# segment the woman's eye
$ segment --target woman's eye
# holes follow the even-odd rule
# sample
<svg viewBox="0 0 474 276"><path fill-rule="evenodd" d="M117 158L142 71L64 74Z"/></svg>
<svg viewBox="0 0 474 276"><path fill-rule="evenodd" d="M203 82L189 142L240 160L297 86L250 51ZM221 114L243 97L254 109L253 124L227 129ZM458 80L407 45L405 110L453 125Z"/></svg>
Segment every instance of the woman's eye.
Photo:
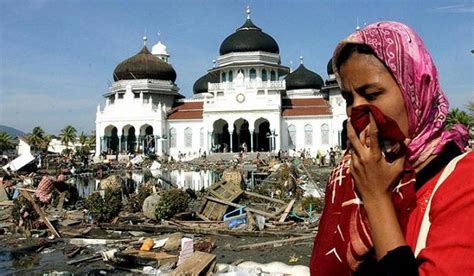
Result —
<svg viewBox="0 0 474 276"><path fill-rule="evenodd" d="M375 100L381 93L382 92L375 92L371 93L367 93L365 96L365 98L369 101Z"/></svg>

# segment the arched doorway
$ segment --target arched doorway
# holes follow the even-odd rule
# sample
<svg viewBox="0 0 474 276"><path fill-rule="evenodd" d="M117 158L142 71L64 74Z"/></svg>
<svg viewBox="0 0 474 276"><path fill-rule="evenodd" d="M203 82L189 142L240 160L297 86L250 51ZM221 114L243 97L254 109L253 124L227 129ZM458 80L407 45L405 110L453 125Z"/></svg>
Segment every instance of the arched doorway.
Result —
<svg viewBox="0 0 474 276"><path fill-rule="evenodd" d="M254 149L257 151L270 151L270 141L271 137L267 137L271 134L270 128L270 124L268 120L263 118L259 118L259 119L255 121L255 134Z"/></svg>
<svg viewBox="0 0 474 276"><path fill-rule="evenodd" d="M245 144L246 149L250 151L251 141L251 137L249 129L249 125L248 121L242 118L240 118L234 122L234 131L232 137L232 148L233 152L238 152L242 150L243 150Z"/></svg>
<svg viewBox="0 0 474 276"><path fill-rule="evenodd" d="M132 125L125 130L125 128L124 127L125 139L126 143L125 144L125 148L126 152L132 153L132 154L136 152L137 140L135 129Z"/></svg>
<svg viewBox="0 0 474 276"><path fill-rule="evenodd" d="M155 152L155 138L153 132L153 127L149 125L146 125L141 127L142 129L145 128L144 131L144 138L143 136L144 142L144 153L146 154Z"/></svg>
<svg viewBox="0 0 474 276"><path fill-rule="evenodd" d="M213 125L212 139L212 143L211 146L212 152L228 152L230 148L230 136L228 128L228 122L222 119L218 119L220 120L215 121Z"/></svg>
<svg viewBox="0 0 474 276"><path fill-rule="evenodd" d="M104 130L104 134L101 138L101 142L100 149L101 153L110 154L114 154L117 152L119 143L118 132L117 128L113 125L108 125Z"/></svg>

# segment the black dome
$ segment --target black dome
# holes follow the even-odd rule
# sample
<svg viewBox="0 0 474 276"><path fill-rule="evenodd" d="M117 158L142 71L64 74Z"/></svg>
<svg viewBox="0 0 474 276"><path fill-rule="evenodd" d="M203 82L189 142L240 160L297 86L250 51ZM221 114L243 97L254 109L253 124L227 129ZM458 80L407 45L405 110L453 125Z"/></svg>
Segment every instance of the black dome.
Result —
<svg viewBox="0 0 474 276"><path fill-rule="evenodd" d="M332 58L331 58L328 63L327 66L327 74L329 75L333 75L334 73L332 65Z"/></svg>
<svg viewBox="0 0 474 276"><path fill-rule="evenodd" d="M219 75L215 72L211 72L203 76L196 81L193 86L193 93L196 94L208 92L208 83L215 83L219 82Z"/></svg>
<svg viewBox="0 0 474 276"><path fill-rule="evenodd" d="M145 79L150 79L167 80L175 82L177 76L175 71L172 66L150 53L150 52L145 45L140 52L133 56L120 63L114 70L114 81L122 80Z"/></svg>
<svg viewBox="0 0 474 276"><path fill-rule="evenodd" d="M220 47L220 55L224 55L228 53L235 52L262 51L279 54L279 47L275 40L270 36L262 31L259 27L255 26L251 20L247 19L245 23L232 34L226 38L223 42Z"/></svg>
<svg viewBox="0 0 474 276"><path fill-rule="evenodd" d="M320 89L324 84L323 79L316 73L309 70L302 64L295 70L291 73L285 78L286 84L286 90L303 89Z"/></svg>

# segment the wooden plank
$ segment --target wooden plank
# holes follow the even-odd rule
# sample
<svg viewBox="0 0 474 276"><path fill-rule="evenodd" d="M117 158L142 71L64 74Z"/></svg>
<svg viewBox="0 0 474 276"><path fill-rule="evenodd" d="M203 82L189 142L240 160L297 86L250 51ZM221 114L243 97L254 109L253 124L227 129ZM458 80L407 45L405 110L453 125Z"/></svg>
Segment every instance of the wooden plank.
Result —
<svg viewBox="0 0 474 276"><path fill-rule="evenodd" d="M0 203L0 206L14 206L13 200L9 200L5 201L1 201Z"/></svg>
<svg viewBox="0 0 474 276"><path fill-rule="evenodd" d="M21 195L23 195L33 206L35 210L44 222L52 234L59 238L61 237L54 227L50 222L42 210L36 203L28 192L24 190L20 190Z"/></svg>
<svg viewBox="0 0 474 276"><path fill-rule="evenodd" d="M29 192L36 193L36 189L24 188L14 188L21 191L25 191Z"/></svg>
<svg viewBox="0 0 474 276"><path fill-rule="evenodd" d="M247 191L244 191L245 194L256 197L268 200L274 202L284 204L286 204L286 202L282 200L277 199L266 196L260 194Z"/></svg>
<svg viewBox="0 0 474 276"><path fill-rule="evenodd" d="M232 202L233 201L240 196L243 192L244 191L240 189L240 186L238 186L230 182L222 181L214 184L208 189L209 193L210 193L214 196L220 199L227 200Z"/></svg>
<svg viewBox="0 0 474 276"><path fill-rule="evenodd" d="M250 230L254 229L255 227L256 229L256 223L253 215L249 210L245 210L247 215L247 223L248 227L246 227Z"/></svg>
<svg viewBox="0 0 474 276"><path fill-rule="evenodd" d="M207 196L205 197L208 199L214 201L231 206L238 208L244 207L245 206L241 205L230 202ZM274 218L277 216L274 214L268 213L263 211L247 207L244 208L254 213L270 218Z"/></svg>
<svg viewBox="0 0 474 276"><path fill-rule="evenodd" d="M74 260L73 260L66 262L66 264L71 265L79 264L79 263L91 261L96 260L102 259L101 255L99 254L94 254L94 255Z"/></svg>
<svg viewBox="0 0 474 276"><path fill-rule="evenodd" d="M169 233L178 232L194 234L219 235L243 236L254 237L278 237L297 236L306 235L311 231L305 232L300 231L296 234L295 231L286 231L281 230L277 231L253 231L230 229L220 227L212 228L203 228L191 226L178 226L164 225L157 225L143 224L139 225L102 223L98 226L103 229L123 231L142 231L152 233Z"/></svg>
<svg viewBox="0 0 474 276"><path fill-rule="evenodd" d="M206 222L210 222L210 220L205 216L198 213L199 214L195 214L204 221Z"/></svg>
<svg viewBox="0 0 474 276"><path fill-rule="evenodd" d="M203 252L197 251L183 263L171 274L174 275L200 275L200 273L207 272L206 268L207 269L215 259L216 257L215 255Z"/></svg>
<svg viewBox="0 0 474 276"><path fill-rule="evenodd" d="M204 209L201 214L202 216L206 217L210 220L221 221L228 208L228 206L227 205L211 201L206 199L206 203Z"/></svg>
<svg viewBox="0 0 474 276"><path fill-rule="evenodd" d="M213 271L214 272L216 265L216 260L214 260L209 267L208 272L207 270L206 276L212 276L214 275Z"/></svg>
<svg viewBox="0 0 474 276"><path fill-rule="evenodd" d="M57 210L61 212L63 208L64 203L66 194L67 193L63 192L61 193L60 193L59 197L59 201L57 206Z"/></svg>
<svg viewBox="0 0 474 276"><path fill-rule="evenodd" d="M279 220L279 222L284 222L286 219L294 204L295 203L295 199L292 199L286 208Z"/></svg>
<svg viewBox="0 0 474 276"><path fill-rule="evenodd" d="M298 237L281 240L271 241L253 244L237 246L237 247L233 249L236 251L249 250L264 249L278 247L291 244L296 242L299 241L306 240L310 240L315 238L315 235L309 235L307 236Z"/></svg>

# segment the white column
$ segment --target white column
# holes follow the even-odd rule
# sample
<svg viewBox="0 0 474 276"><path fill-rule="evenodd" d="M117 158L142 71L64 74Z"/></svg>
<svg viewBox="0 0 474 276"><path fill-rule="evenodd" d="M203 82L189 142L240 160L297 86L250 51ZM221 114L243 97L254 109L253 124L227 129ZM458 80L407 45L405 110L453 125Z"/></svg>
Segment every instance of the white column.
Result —
<svg viewBox="0 0 474 276"><path fill-rule="evenodd" d="M252 130L254 129L250 130L250 152L253 152L253 146L254 134L254 130Z"/></svg>
<svg viewBox="0 0 474 276"><path fill-rule="evenodd" d="M103 137L98 135L97 131L96 134L96 149L95 156L99 156L102 151L102 141Z"/></svg>
<svg viewBox="0 0 474 276"><path fill-rule="evenodd" d="M207 150L206 150L208 154L210 153L212 146L212 132L209 132L208 130L207 135L208 133L207 138Z"/></svg>
<svg viewBox="0 0 474 276"><path fill-rule="evenodd" d="M120 154L122 149L121 144L121 140L122 142L123 135L118 136L119 138L118 153L119 154Z"/></svg>
<svg viewBox="0 0 474 276"><path fill-rule="evenodd" d="M232 146L233 138L233 134L234 130L233 129L229 129L230 139L229 148L229 152L232 152Z"/></svg>
<svg viewBox="0 0 474 276"><path fill-rule="evenodd" d="M276 135L275 140L275 151L277 151L278 152L281 148L281 143L283 136L282 138L281 128L282 130L281 123L281 117L277 119L276 127L274 130L274 134Z"/></svg>

